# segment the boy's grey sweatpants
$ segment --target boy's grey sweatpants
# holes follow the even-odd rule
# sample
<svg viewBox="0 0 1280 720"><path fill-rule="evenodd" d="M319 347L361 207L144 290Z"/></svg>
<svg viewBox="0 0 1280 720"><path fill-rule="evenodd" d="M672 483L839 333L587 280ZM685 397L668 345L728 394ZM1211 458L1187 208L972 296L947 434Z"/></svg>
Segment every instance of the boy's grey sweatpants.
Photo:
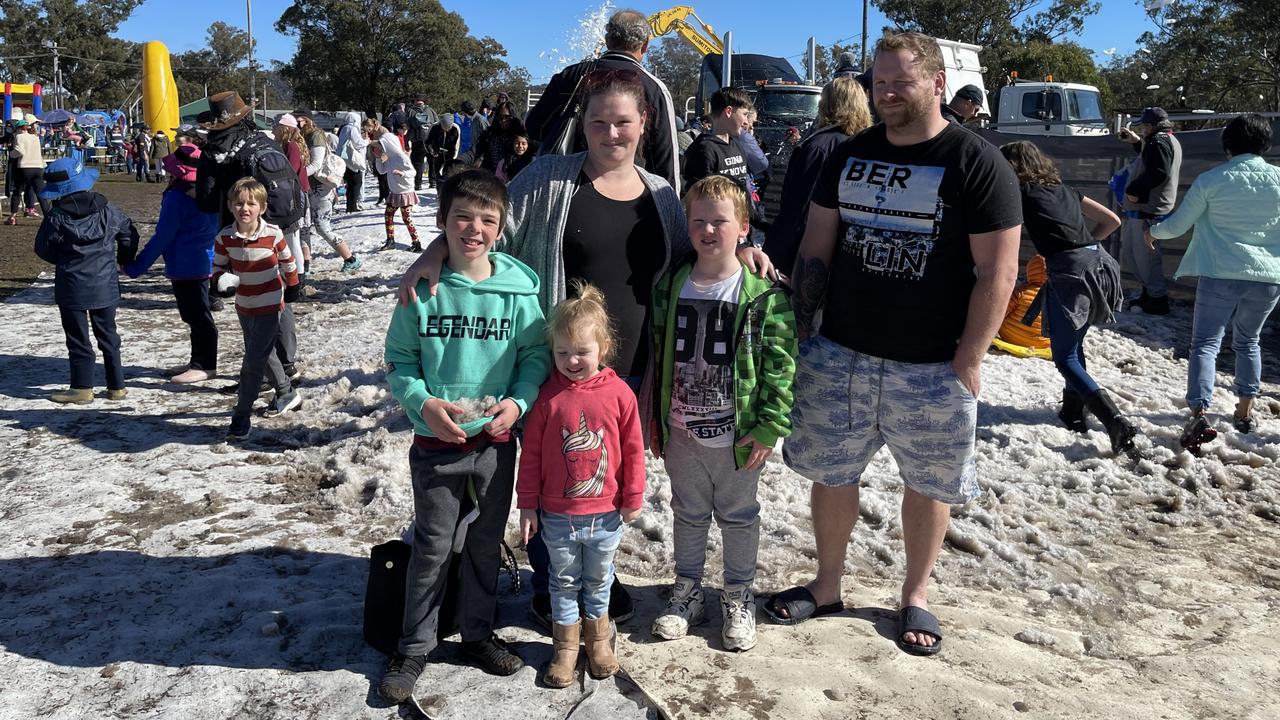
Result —
<svg viewBox="0 0 1280 720"><path fill-rule="evenodd" d="M684 431L674 428L664 450L664 463L671 480L674 521L674 555L676 575L702 581L706 559L708 531L713 516L721 530L724 549L724 585L750 585L754 584L759 541L759 504L756 498L759 470L739 470L735 468L733 448L709 448L700 444Z"/></svg>
<svg viewBox="0 0 1280 720"><path fill-rule="evenodd" d="M290 383L274 351L280 324L280 314L275 312L258 315L248 315L237 312L244 338L244 356L241 367L237 400L233 416L246 417L251 414L254 402L258 396L261 381L264 377L275 389L277 394L287 394L290 390Z"/></svg>
<svg viewBox="0 0 1280 720"><path fill-rule="evenodd" d="M435 648L440 606L444 596L455 528L472 506L467 494L467 480L473 481L481 515L468 527L462 554L457 598L458 622L463 641L482 641L492 634L500 556L499 546L511 505L516 463L516 442L489 443L470 452L459 450L428 450L415 445L409 451L415 513L411 556L407 571L405 607L399 652L408 655L425 655Z"/></svg>

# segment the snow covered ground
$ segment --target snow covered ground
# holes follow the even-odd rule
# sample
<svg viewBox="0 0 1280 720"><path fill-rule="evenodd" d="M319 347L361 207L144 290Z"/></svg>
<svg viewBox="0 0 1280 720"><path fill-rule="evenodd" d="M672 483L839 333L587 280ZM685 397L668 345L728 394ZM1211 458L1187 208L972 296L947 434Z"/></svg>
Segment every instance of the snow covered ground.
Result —
<svg viewBox="0 0 1280 720"><path fill-rule="evenodd" d="M368 548L396 535L409 518L408 425L382 380L382 342L399 274L412 259L403 225L396 228L401 249L381 253L382 213L370 209L334 223L365 261L363 272L346 276L320 239L305 302L298 305L304 408L279 419L255 419L255 440L243 449L222 444L233 399L216 391L237 373L240 335L232 310L220 312L222 378L186 388L166 384L164 370L186 361L187 337L159 271L126 283L119 314L129 395L125 402L63 407L45 398L67 382L66 352L48 277L0 308L0 717L388 718L409 712L379 705L370 689L384 662L359 636ZM934 607L948 636L938 659L909 658L893 648L891 615L903 563L897 507L900 489L893 460L882 452L867 474L861 517L847 561L846 614L787 629L761 624L759 647L741 656L718 652L718 618L681 642L654 644L646 631L671 579L670 488L660 463L651 460L646 512L626 534L617 565L636 584L642 610L621 628L623 665L670 712L679 717L1005 717L1277 717L1280 686L1280 488L1280 371L1271 357L1253 435L1241 436L1219 419L1220 437L1197 459L1178 449L1191 307L1179 303L1167 318L1128 314L1089 337L1089 368L1145 433L1136 457L1112 457L1100 426L1080 437L1059 426L1054 415L1061 383L1050 362L990 354L985 363L978 435L982 498L957 512L936 572ZM551 646L524 618L525 598L504 596L498 622L533 667L503 680L467 668L448 650L419 683L419 702L434 717L653 717L639 693L624 680L555 693L535 685ZM760 482L763 513L759 590L770 593L810 577L814 566L807 483L774 460ZM414 215L424 239L434 235L434 194ZM1229 376L1219 375L1218 418L1230 411ZM710 577L718 577L719 553L712 551Z"/></svg>

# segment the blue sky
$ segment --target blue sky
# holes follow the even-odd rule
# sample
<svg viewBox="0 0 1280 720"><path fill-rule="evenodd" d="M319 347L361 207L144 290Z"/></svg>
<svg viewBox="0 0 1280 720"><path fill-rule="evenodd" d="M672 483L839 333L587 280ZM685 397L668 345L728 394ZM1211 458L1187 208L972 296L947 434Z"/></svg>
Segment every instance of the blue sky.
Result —
<svg viewBox="0 0 1280 720"><path fill-rule="evenodd" d="M719 34L732 29L736 48L741 51L790 56L796 64L810 34L823 44L859 36L862 16L857 0L802 0L796 3L701 0L695 3L684 0L684 4L693 4L702 19L713 26ZM601 6L600 0L543 0L539 2L495 0L443 0L444 7L462 15L475 36L491 35L506 47L510 64L526 67L537 81L544 81L556 68L554 51L569 52L572 32L584 17ZM245 4L237 2L181 3L170 0L147 0L115 34L134 41L161 40L174 53L201 48L208 25L219 20L242 28L246 26ZM1100 52L1114 47L1121 54L1135 50L1137 36L1152 27L1136 0L1103 0L1102 12L1087 19L1084 33L1076 41L1097 52L1095 60L1104 65L1108 58ZM253 27L260 60L287 60L294 54L294 39L274 32L274 23L292 0L253 0ZM887 21L872 6L869 24L870 37L875 38ZM638 2L627 6L649 13L678 3ZM377 38L370 38L371 52L377 52Z"/></svg>

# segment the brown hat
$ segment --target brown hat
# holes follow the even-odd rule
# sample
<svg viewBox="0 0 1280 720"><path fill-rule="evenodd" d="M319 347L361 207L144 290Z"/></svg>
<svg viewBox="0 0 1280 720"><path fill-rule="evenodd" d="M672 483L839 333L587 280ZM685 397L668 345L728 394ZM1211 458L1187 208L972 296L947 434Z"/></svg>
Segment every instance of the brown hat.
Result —
<svg viewBox="0 0 1280 720"><path fill-rule="evenodd" d="M201 125L208 130L213 131L223 130L233 126L239 122L253 110L253 105L246 105L237 91L225 91L209 96L210 113L211 117L209 121Z"/></svg>

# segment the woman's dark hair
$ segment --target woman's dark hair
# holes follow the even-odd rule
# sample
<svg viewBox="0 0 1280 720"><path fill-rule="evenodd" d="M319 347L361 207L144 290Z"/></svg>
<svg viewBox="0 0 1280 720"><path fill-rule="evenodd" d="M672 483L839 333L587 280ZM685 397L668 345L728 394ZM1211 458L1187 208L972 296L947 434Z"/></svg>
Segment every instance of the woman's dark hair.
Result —
<svg viewBox="0 0 1280 720"><path fill-rule="evenodd" d="M509 101L506 101L498 104L494 110L494 115L493 126L500 131L511 135L524 133L524 127L513 103ZM500 122L501 114L505 110L510 120L510 124L505 128L502 127Z"/></svg>
<svg viewBox="0 0 1280 720"><path fill-rule="evenodd" d="M1027 141L1017 141L1001 146L1000 150L1015 171L1020 183L1038 185L1056 185L1061 184L1060 174L1053 160L1032 143Z"/></svg>
<svg viewBox="0 0 1280 720"><path fill-rule="evenodd" d="M1228 155L1254 154L1261 155L1267 152L1272 146L1272 123L1260 114L1252 113L1233 118L1222 130L1222 145Z"/></svg>

